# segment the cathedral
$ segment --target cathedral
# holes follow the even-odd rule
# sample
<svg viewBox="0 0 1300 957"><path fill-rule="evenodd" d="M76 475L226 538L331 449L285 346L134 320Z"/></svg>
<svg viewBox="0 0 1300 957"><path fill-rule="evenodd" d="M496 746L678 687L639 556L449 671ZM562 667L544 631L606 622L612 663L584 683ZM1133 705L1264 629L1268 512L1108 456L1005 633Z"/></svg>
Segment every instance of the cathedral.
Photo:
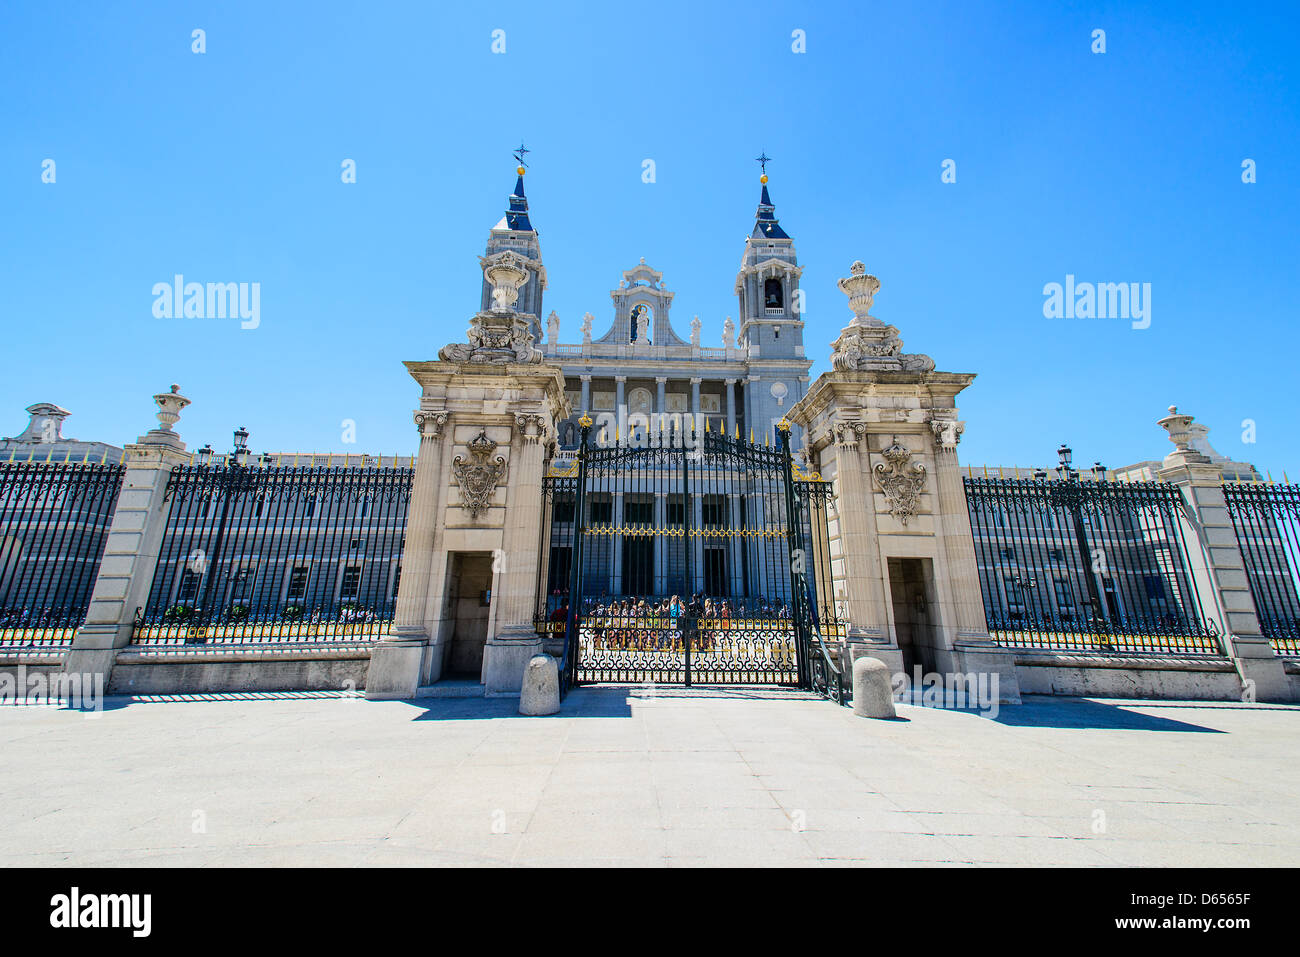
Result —
<svg viewBox="0 0 1300 957"><path fill-rule="evenodd" d="M520 288L516 310L530 318L531 332L547 363L561 368L572 416L557 425L561 449L575 449L579 433L578 419L585 411L599 421L603 413L622 428L630 416L690 415L707 420L711 429L763 440L807 389L811 364L804 351L800 268L793 240L777 220L764 171L757 210L734 283L739 323L726 317L719 346L703 346L699 316L692 317L686 337L674 328L671 311L675 294L664 284L663 275L642 260L624 273L611 295L609 323L601 333L590 311L582 318L580 342L561 343L559 317L551 311L542 329L543 295L548 283L537 230L533 225L524 186L525 167L521 162L507 212L491 231L481 264L485 269L509 253L522 259L529 275ZM492 308L492 283L484 276L481 309Z"/></svg>

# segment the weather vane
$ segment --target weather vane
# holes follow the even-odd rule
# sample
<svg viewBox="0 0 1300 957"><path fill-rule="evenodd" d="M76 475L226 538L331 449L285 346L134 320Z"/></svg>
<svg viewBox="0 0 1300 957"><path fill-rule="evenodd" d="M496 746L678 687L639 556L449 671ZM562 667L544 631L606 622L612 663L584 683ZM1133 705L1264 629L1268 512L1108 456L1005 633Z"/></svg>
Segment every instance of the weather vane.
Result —
<svg viewBox="0 0 1300 957"><path fill-rule="evenodd" d="M512 154L520 166L527 167L524 157L530 150L526 149L522 140L519 149L515 151Z"/></svg>
<svg viewBox="0 0 1300 957"><path fill-rule="evenodd" d="M755 161L760 162L762 169L762 173L766 175L766 163L772 160L772 158L767 156L764 150L759 157L755 158Z"/></svg>

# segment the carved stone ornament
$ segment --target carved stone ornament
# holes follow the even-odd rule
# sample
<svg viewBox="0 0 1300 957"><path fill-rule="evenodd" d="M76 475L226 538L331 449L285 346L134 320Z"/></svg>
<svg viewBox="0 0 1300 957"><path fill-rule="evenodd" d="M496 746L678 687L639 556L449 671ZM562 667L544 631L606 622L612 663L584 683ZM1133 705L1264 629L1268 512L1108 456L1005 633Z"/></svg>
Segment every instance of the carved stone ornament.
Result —
<svg viewBox="0 0 1300 957"><path fill-rule="evenodd" d="M546 431L545 418L538 414L515 414L515 424L517 432L526 442L536 444L544 438Z"/></svg>
<svg viewBox="0 0 1300 957"><path fill-rule="evenodd" d="M457 455L453 460L453 473L461 492L461 506L469 511L472 520L476 520L479 512L488 508L491 498L506 475L507 467L505 458L499 455L492 457L498 445L486 436L485 430L481 430L479 434L468 443L469 461L462 455Z"/></svg>
<svg viewBox="0 0 1300 957"><path fill-rule="evenodd" d="M498 364L523 363L541 363L542 351L534 347L535 338L531 330L532 315L514 311L520 288L528 279L527 259L508 251L492 261L483 271L492 288L493 309L478 312L472 319L467 334L468 343L451 343L439 351L439 358L446 361Z"/></svg>
<svg viewBox="0 0 1300 957"><path fill-rule="evenodd" d="M901 353L903 345L898 329L869 314L873 299L880 286L878 278L865 273L865 267L860 260L851 265L851 276L838 280L838 286L848 297L854 318L832 345L831 365L835 371L886 371L929 372L935 369L934 361L926 355Z"/></svg>
<svg viewBox="0 0 1300 957"><path fill-rule="evenodd" d="M911 452L896 442L881 452L887 462L876 465L873 470L875 480L889 503L891 515L904 525L916 512L919 505L919 496L925 484L926 468L919 463L911 462Z"/></svg>
<svg viewBox="0 0 1300 957"><path fill-rule="evenodd" d="M866 426L863 422L851 421L842 421L834 424L832 428L836 445L845 448L856 448L866 433Z"/></svg>
<svg viewBox="0 0 1300 957"><path fill-rule="evenodd" d="M425 438L435 438L440 437L450 415L449 411L430 411L420 410L414 413L414 419L418 432Z"/></svg>
<svg viewBox="0 0 1300 957"><path fill-rule="evenodd" d="M958 421L955 417L934 415L929 422L936 447L943 451L955 451L965 427L965 421Z"/></svg>

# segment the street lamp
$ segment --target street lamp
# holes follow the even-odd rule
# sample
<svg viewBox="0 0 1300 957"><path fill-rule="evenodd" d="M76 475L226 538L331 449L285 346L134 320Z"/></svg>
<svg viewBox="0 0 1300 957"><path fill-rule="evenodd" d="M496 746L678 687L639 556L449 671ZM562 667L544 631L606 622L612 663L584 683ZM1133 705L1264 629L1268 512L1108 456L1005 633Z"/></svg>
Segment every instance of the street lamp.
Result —
<svg viewBox="0 0 1300 957"><path fill-rule="evenodd" d="M1087 586L1089 601L1088 627L1091 632L1105 629L1105 621L1102 612L1103 607L1095 578L1083 520L1082 509L1085 491L1079 480L1079 473L1071 468L1072 450L1063 443L1057 450L1059 464L1056 470L1062 481L1051 485L1050 500L1054 507L1068 510L1071 516L1076 546L1081 569ZM1093 468L1094 476L1104 480L1104 468L1099 475L1100 462Z"/></svg>
<svg viewBox="0 0 1300 957"><path fill-rule="evenodd" d="M205 626L212 618L209 608L209 601L212 597L212 585L220 570L220 561L233 493L246 482L246 464L250 453L247 446L249 435L247 430L241 427L233 433L234 447L226 469L214 475L216 485L222 492L223 505L213 549L205 574L206 578L200 604L195 610L195 618L206 614ZM207 466L213 457L213 451L208 444L198 451L201 466ZM193 641L187 636L186 643L206 643L206 634L193 637Z"/></svg>

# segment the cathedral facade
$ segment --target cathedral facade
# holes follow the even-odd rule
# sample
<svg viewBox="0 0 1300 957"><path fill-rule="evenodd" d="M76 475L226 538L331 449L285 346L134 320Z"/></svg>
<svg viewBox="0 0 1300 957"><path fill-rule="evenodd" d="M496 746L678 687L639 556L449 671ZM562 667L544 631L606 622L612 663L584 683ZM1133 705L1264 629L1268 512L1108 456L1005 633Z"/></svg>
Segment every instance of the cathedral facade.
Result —
<svg viewBox="0 0 1300 957"><path fill-rule="evenodd" d="M530 318L530 329L547 363L561 368L572 415L557 426L560 448L575 449L579 434L578 419L584 412L626 437L629 420L688 417L731 435L773 437L775 425L806 391L812 362L805 356L799 264L794 241L778 223L764 173L759 204L734 283L738 322L727 316L718 346L703 345L700 317L675 326L672 317L674 294L644 258L625 273L610 294L611 306L603 333L590 311L583 316L577 341L560 342L560 318L552 311L543 326L543 296L548 282L537 229L532 225L521 165L506 215L492 228L481 264L485 269L508 254L523 258L528 273L515 308ZM482 309L491 308L492 285L483 278Z"/></svg>

